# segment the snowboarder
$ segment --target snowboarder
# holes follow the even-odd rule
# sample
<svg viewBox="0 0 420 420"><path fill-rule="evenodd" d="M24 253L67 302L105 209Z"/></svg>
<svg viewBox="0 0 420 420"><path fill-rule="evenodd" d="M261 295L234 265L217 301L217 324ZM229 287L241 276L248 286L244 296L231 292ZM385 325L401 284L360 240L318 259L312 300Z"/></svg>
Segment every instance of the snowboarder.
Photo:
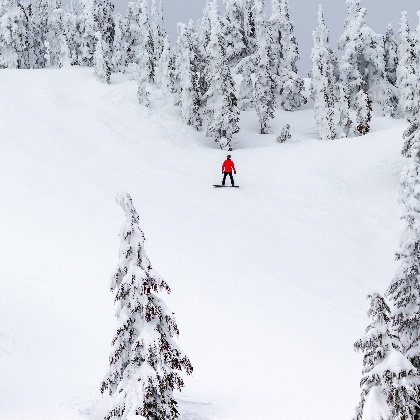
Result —
<svg viewBox="0 0 420 420"><path fill-rule="evenodd" d="M232 169L235 175L236 171L234 163L231 159L231 155L227 155L227 159L223 162L222 167L222 171L223 177L222 186L225 186L226 177L229 175L231 181L231 185L233 188L234 184L234 181L232 173Z"/></svg>

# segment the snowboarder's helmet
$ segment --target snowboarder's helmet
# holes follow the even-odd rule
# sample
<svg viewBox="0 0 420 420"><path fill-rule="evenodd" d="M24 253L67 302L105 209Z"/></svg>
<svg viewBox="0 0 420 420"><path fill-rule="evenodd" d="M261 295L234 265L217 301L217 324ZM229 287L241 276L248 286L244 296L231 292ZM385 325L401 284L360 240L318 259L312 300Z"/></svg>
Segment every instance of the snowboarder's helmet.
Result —
<svg viewBox="0 0 420 420"><path fill-rule="evenodd" d="M230 159L231 157L231 155L227 155L227 159Z"/></svg>

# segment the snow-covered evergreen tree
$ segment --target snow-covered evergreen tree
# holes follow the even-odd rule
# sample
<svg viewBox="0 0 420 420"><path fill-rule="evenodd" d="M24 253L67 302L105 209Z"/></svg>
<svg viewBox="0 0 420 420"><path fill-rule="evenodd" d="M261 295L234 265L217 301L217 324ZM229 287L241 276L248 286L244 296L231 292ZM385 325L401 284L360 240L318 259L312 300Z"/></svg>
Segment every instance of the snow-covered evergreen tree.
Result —
<svg viewBox="0 0 420 420"><path fill-rule="evenodd" d="M129 194L123 194L117 198L117 202L125 211L126 221L120 233L121 244L118 264L112 275L111 286L116 308L116 316L119 324L112 341L109 370L101 385L101 393L106 392L113 396L114 404L104 419L123 419L137 415L149 420L166 419L170 420L178 418L177 403L173 396L173 391L182 389L184 383L178 372L182 370L191 375L193 369L189 359L178 346L173 338L180 334L173 314L169 311L162 299L158 297L157 293L165 291L170 294L169 286L152 267L144 248L144 235L139 225L139 218Z"/></svg>
<svg viewBox="0 0 420 420"><path fill-rule="evenodd" d="M415 56L415 52L414 37L410 30L408 21L407 12L403 12L401 17L399 33L400 39L398 54L397 79L397 85L399 92L399 107L401 111L406 118L410 118L418 113L419 107L418 101L417 86L418 81L416 72L417 66L417 59Z"/></svg>
<svg viewBox="0 0 420 420"><path fill-rule="evenodd" d="M291 111L295 110L299 108L306 103L306 99L304 95L305 88L303 79L299 77L296 73L288 71L283 71L280 75L276 77L277 81L276 82L278 89L278 101L280 105L283 109L287 111Z"/></svg>
<svg viewBox="0 0 420 420"><path fill-rule="evenodd" d="M147 67L140 64L137 67L136 75L137 87L137 96L139 103L147 107L150 106L149 97L150 93L148 88L149 80L147 69Z"/></svg>
<svg viewBox="0 0 420 420"><path fill-rule="evenodd" d="M401 180L400 196L405 208L402 219L405 223L405 229L400 242L400 248L396 254L396 258L402 263L386 293L395 308L392 313L392 326L401 343L401 350L416 368L420 370L420 246L420 197L418 193L420 184L420 125L418 121L414 121L405 133L405 143L403 149L403 154L410 159L403 173Z"/></svg>
<svg viewBox="0 0 420 420"><path fill-rule="evenodd" d="M139 103L148 106L150 105L149 98L148 84L152 82L154 78L154 68L153 45L152 43L147 8L147 0L138 0L139 10L139 16L138 50L137 67L136 78L138 87L137 94Z"/></svg>
<svg viewBox="0 0 420 420"><path fill-rule="evenodd" d="M298 45L294 33L294 25L290 18L290 5L289 0L272 0L272 14L269 22L270 26L273 54L277 66L276 70L277 74L281 74L281 70L285 69L292 72L297 73L297 68L296 63L299 58Z"/></svg>
<svg viewBox="0 0 420 420"><path fill-rule="evenodd" d="M29 59L29 64L28 68L44 68L47 64L47 58L48 54L47 50L46 37L48 29L48 21L49 15L53 8L58 3L54 0L52 2L54 6L47 0L39 0L37 1L31 0L25 4L18 2L18 4L26 9L25 13L27 25L27 35L28 49L27 51Z"/></svg>
<svg viewBox="0 0 420 420"><path fill-rule="evenodd" d="M0 5L0 68L11 68L13 69L26 68L26 64L24 54L25 49L28 48L27 41L27 25L25 25L25 16L24 9L18 6L16 0L4 0Z"/></svg>
<svg viewBox="0 0 420 420"><path fill-rule="evenodd" d="M80 34L80 55L79 64L86 66L93 66L93 58L95 50L96 44L96 38L95 34L99 29L98 25L95 19L94 6L94 0L80 0L80 4L82 9L79 22Z"/></svg>
<svg viewBox="0 0 420 420"><path fill-rule="evenodd" d="M156 85L160 88L165 92L171 92L171 48L169 40L167 36L166 36L164 41L163 48L158 64L156 71L155 79Z"/></svg>
<svg viewBox="0 0 420 420"><path fill-rule="evenodd" d="M318 25L313 33L314 45L311 57L312 61L311 84L311 90L314 100L315 116L319 134L321 140L331 140L335 138L334 113L334 108L336 100L336 66L335 68L336 58L329 45L329 33L324 21L322 6L320 6L318 16Z"/></svg>
<svg viewBox="0 0 420 420"><path fill-rule="evenodd" d="M246 49L246 55L248 56L252 55L256 52L257 46L257 39L255 21L255 0L243 0L244 22L244 38Z"/></svg>
<svg viewBox="0 0 420 420"><path fill-rule="evenodd" d="M97 80L103 83L109 84L110 82L111 71L109 63L105 53L107 46L106 42L102 38L102 34L98 31L96 35L97 39L95 51L94 56L94 74Z"/></svg>
<svg viewBox="0 0 420 420"><path fill-rule="evenodd" d="M67 42L65 20L66 13L62 8L56 7L48 14L48 29L46 35L46 40L48 48L49 65L62 67L70 62L70 51Z"/></svg>
<svg viewBox="0 0 420 420"><path fill-rule="evenodd" d="M282 143L286 142L291 140L290 127L290 126L291 125L287 124L283 126L278 134L277 133L276 140L277 142Z"/></svg>
<svg viewBox="0 0 420 420"><path fill-rule="evenodd" d="M204 8L202 17L199 21L197 26L198 40L203 55L206 56L207 47L210 41L211 29L211 16L210 18L211 10L211 0L206 0L205 8Z"/></svg>
<svg viewBox="0 0 420 420"><path fill-rule="evenodd" d="M195 39L197 46L196 68L198 72L198 84L201 96L202 105L205 105L205 95L208 90L208 72L209 60L207 48L210 41L211 27L210 15L211 11L211 0L206 0L206 4L204 9L202 18L197 21ZM176 84L176 70L174 73L175 78L173 81L174 88Z"/></svg>
<svg viewBox="0 0 420 420"><path fill-rule="evenodd" d="M164 27L163 12L163 2L164 1L160 0L159 5L157 4L157 0L152 0L151 6L150 23L151 35L153 42L153 48L154 64L155 68L158 65L163 49L166 36L166 31Z"/></svg>
<svg viewBox="0 0 420 420"><path fill-rule="evenodd" d="M143 72L144 76L137 80L144 78L149 82L154 82L155 73L153 42L149 22L149 17L147 7L147 0L138 0L139 9L138 20L139 31L138 34L138 56L136 61L138 65L138 75Z"/></svg>
<svg viewBox="0 0 420 420"><path fill-rule="evenodd" d="M276 106L276 84L274 78L272 59L270 55L270 49L268 42L267 30L264 17L263 3L262 0L254 0L254 15L256 31L256 35L258 40L257 49L255 56L256 67L253 94L253 103L257 113L260 126L260 134L268 134L271 132L268 123L269 119L273 119Z"/></svg>
<svg viewBox="0 0 420 420"><path fill-rule="evenodd" d="M241 110L245 111L253 107L253 95L254 87L253 74L255 70L255 56L247 56L241 60L236 69L238 73L242 75L242 79L240 83L238 95L239 106Z"/></svg>
<svg viewBox="0 0 420 420"><path fill-rule="evenodd" d="M269 21L270 31L270 47L277 80L278 93L279 97L278 102L283 109L290 111L297 109L307 102L303 95L304 89L304 81L298 76L296 63L299 57L298 50L298 45L294 33L294 26L289 13L290 7L289 0L272 0L272 14Z"/></svg>
<svg viewBox="0 0 420 420"><path fill-rule="evenodd" d="M240 130L238 124L240 117L240 112L237 106L237 99L235 93L235 85L227 61L225 53L225 43L218 13L217 6L217 0L212 0L210 4L211 35L207 50L209 60L207 78L208 90L205 95L206 104L204 111L208 118L207 133L212 135L221 148L227 150L231 150L231 144L232 136Z"/></svg>
<svg viewBox="0 0 420 420"><path fill-rule="evenodd" d="M394 30L391 24L387 25L386 33L384 39L385 61L385 70L387 79L392 85L396 85L397 76L398 56L398 45Z"/></svg>
<svg viewBox="0 0 420 420"><path fill-rule="evenodd" d="M133 63L138 63L139 51L139 45L142 29L140 26L141 14L147 13L147 10L141 10L141 5L138 1L136 2L129 2L127 8L125 18L127 22L126 27L125 39L128 45L127 56L127 65Z"/></svg>
<svg viewBox="0 0 420 420"><path fill-rule="evenodd" d="M114 72L125 72L128 62L128 43L126 37L128 20L119 14L115 17L115 30L112 49L112 66Z"/></svg>
<svg viewBox="0 0 420 420"><path fill-rule="evenodd" d="M94 61L93 57L95 52L97 38L95 34L99 31L106 46L104 53L109 57L111 57L112 46L115 32L114 23L112 14L114 9L113 3L109 0L80 0L82 11L80 18L79 24L81 40L81 51L80 64L91 67L94 65Z"/></svg>
<svg viewBox="0 0 420 420"><path fill-rule="evenodd" d="M370 122L372 118L372 102L368 94L361 90L358 93L355 98L356 118L356 129L355 133L358 135L364 135L370 132Z"/></svg>
<svg viewBox="0 0 420 420"><path fill-rule="evenodd" d="M226 43L226 56L229 63L235 64L246 55L246 44L244 28L244 9L242 0L224 0L225 12L225 20L223 28L224 30L224 35Z"/></svg>
<svg viewBox="0 0 420 420"><path fill-rule="evenodd" d="M340 68L342 83L347 86L350 96L351 105L355 107L354 98L362 88L375 101L379 103L382 109L383 115L395 115L396 105L396 92L387 78L386 71L384 40L382 36L377 34L370 28L366 26L365 21L366 9L360 7L360 0L347 0L348 13L345 22L345 30L339 39L338 47L344 51Z"/></svg>
<svg viewBox="0 0 420 420"><path fill-rule="evenodd" d="M338 102L339 121L338 126L340 133L338 133L340 138L344 137L348 137L352 127L353 123L350 117L350 95L349 91L348 86L340 83L338 86L339 91Z"/></svg>
<svg viewBox="0 0 420 420"><path fill-rule="evenodd" d="M172 52L172 48L171 51L169 61L169 69L170 87L170 91L175 94L177 91L177 87L178 83L177 76L178 73L176 69L176 53Z"/></svg>
<svg viewBox="0 0 420 420"><path fill-rule="evenodd" d="M369 393L378 397L376 401L378 407L369 407L375 414L377 419L381 418L380 414L386 404L385 397L382 393L381 382L381 376L373 376L369 373L385 359L394 348L396 339L389 331L390 309L381 295L374 293L368 296L370 303L370 308L367 314L371 320L371 324L366 328L365 335L358 340L354 345L355 350L363 353L363 368L362 372L363 376L360 385L362 389L361 394L361 399L356 409L356 414L352 420L362 420L367 397Z"/></svg>
<svg viewBox="0 0 420 420"><path fill-rule="evenodd" d="M80 22L77 10L74 1L72 0L70 6L67 7L63 20L64 32L66 38L66 42L68 47L70 64L75 65L79 64L80 60L81 35L80 32Z"/></svg>
<svg viewBox="0 0 420 420"><path fill-rule="evenodd" d="M193 40L193 34L195 29L192 20L188 25L178 24L179 30L179 36L177 45L178 49L177 65L176 66L179 73L179 83L176 102L181 108L181 112L182 118L187 124L192 126L197 129L201 128L202 124L202 119L200 113L200 107L201 103L198 82L198 73L196 69L197 52L197 48Z"/></svg>
<svg viewBox="0 0 420 420"><path fill-rule="evenodd" d="M362 64L360 70L364 80L363 85L366 92L370 95L371 99L380 105L383 115L395 116L397 105L397 90L388 80L386 69L386 64L385 59L386 55L384 47L383 36L375 33L372 29L365 27L362 30L363 53L360 59Z"/></svg>
<svg viewBox="0 0 420 420"><path fill-rule="evenodd" d="M403 420L415 420L416 409L415 404L420 395L417 389L420 377L416 369L398 349L400 340L390 332L390 325L391 311L383 297L375 293L367 297L370 301L370 308L368 314L372 322L367 328L364 336L355 343L355 349L364 353L363 366L363 376L361 382L361 400L357 408L353 420L372 419Z"/></svg>
<svg viewBox="0 0 420 420"><path fill-rule="evenodd" d="M361 37L362 28L365 26L365 21L366 9L360 7L360 0L346 0L348 10L345 22L345 28L344 32L340 37L338 43L338 48L344 51L340 67L340 72L342 81L349 93L351 100L363 87L363 76L360 71L360 56L363 50L363 43Z"/></svg>

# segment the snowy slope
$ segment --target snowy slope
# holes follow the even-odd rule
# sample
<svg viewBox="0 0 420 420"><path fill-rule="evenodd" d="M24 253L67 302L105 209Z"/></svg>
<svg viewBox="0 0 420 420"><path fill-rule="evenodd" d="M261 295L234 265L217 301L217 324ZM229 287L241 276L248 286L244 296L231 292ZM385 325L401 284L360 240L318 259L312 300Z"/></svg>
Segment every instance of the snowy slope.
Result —
<svg viewBox="0 0 420 420"><path fill-rule="evenodd" d="M312 109L289 113L279 111L272 127L276 130L287 122L292 126L293 143L276 145L274 135L258 136L256 115L251 111L242 114L241 131L236 137L233 156L238 172L236 179L240 189L212 189L212 184L221 181L221 165L226 153L217 149L210 139L183 124L170 98L155 90L151 110L136 104L136 85L130 76L114 75L110 87L94 81L90 69L1 71L0 79L1 180L0 319L0 419L100 419L108 401L100 399L99 384L106 369L111 339L115 326L112 297L108 289L110 272L117 261L119 242L117 235L125 217L113 200L117 192L130 191L140 216L140 224L148 239L146 251L155 267L170 285L174 293L164 299L176 315L181 334L178 341L193 362L194 375L186 379L186 389L178 396L183 419L349 420L358 401L361 357L353 352L353 344L367 324L365 295L373 289L383 293L395 271L394 253L400 237L398 182L403 163L400 153L405 122L376 117L373 123L373 133L364 137L326 142L317 141Z"/></svg>

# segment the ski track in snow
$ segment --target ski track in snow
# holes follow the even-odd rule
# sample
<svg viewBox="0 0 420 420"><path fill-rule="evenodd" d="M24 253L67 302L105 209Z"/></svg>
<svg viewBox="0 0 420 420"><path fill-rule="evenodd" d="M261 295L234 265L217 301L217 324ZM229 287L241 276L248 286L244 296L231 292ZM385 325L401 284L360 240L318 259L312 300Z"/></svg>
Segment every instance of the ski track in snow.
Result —
<svg viewBox="0 0 420 420"><path fill-rule="evenodd" d="M110 86L94 81L91 69L1 71L0 124L2 148L0 159L2 210L1 226L2 238L0 273L0 419L101 419L109 401L99 396L99 385L107 366L111 340L115 327L108 276L117 260L123 214L113 199L121 190L131 193L147 238L146 249L152 263L173 289L171 296L161 296L176 315L180 331L179 343L193 362L194 376L185 378L186 388L178 397L182 420L308 420L337 420L350 418L358 401L362 357L353 352L353 344L368 324L366 295L373 290L383 293L395 271L394 255L401 231L397 181L404 163L400 153L405 122L375 116L371 135L322 143L316 139L315 121L310 107L294 113L279 111L272 125L274 134L286 123L291 123L292 142L277 145L274 135L259 136L255 112L242 112L241 132L235 135L233 157L238 171L235 180L240 189L212 189L221 178L221 164L226 155L211 139L183 124L171 98L154 89L150 110L136 104L136 85L132 75L114 75Z"/></svg>

